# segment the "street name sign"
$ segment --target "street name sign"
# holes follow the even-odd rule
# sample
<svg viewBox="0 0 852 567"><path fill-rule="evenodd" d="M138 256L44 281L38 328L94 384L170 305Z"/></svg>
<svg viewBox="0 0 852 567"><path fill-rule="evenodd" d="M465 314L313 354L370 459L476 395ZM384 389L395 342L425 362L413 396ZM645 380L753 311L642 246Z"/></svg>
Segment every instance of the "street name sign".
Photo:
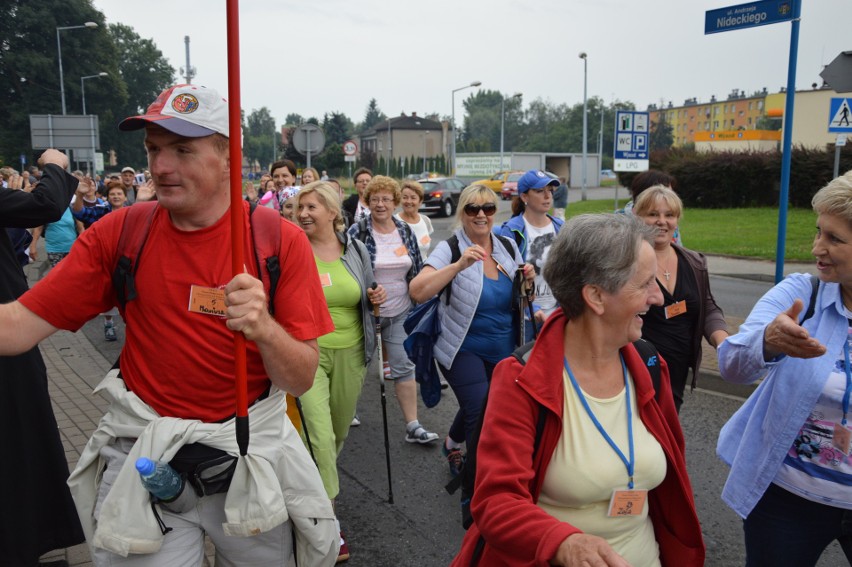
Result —
<svg viewBox="0 0 852 567"><path fill-rule="evenodd" d="M649 169L649 112L619 110L616 114L614 161L613 170L621 172L641 172Z"/></svg>
<svg viewBox="0 0 852 567"><path fill-rule="evenodd" d="M711 10L705 12L705 35L772 24L793 20L793 9L792 0L765 0Z"/></svg>

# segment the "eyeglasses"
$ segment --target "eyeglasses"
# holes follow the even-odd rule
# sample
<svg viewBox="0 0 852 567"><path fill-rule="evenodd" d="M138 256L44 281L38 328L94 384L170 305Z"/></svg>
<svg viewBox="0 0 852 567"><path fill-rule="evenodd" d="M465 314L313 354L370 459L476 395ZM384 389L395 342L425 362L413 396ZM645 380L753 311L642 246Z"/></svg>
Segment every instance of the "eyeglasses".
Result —
<svg viewBox="0 0 852 567"><path fill-rule="evenodd" d="M467 216L472 217L478 216L479 212L481 211L488 217L492 216L496 213L497 205L493 203L486 203L481 205L477 204L468 204L463 208L464 212Z"/></svg>
<svg viewBox="0 0 852 567"><path fill-rule="evenodd" d="M372 205L383 204L387 205L393 203L394 199L389 197L384 197L380 198L372 198L369 200L369 204Z"/></svg>

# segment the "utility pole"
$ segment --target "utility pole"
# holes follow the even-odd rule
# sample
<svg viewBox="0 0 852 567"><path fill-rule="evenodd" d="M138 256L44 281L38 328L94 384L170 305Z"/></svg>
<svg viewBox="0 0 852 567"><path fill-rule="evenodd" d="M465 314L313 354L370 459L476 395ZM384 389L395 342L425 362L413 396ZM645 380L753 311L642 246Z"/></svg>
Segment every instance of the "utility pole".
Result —
<svg viewBox="0 0 852 567"><path fill-rule="evenodd" d="M196 74L196 69L190 66L190 38L188 35L184 37L185 47L186 67L179 70L184 75L186 84L192 84L192 80Z"/></svg>

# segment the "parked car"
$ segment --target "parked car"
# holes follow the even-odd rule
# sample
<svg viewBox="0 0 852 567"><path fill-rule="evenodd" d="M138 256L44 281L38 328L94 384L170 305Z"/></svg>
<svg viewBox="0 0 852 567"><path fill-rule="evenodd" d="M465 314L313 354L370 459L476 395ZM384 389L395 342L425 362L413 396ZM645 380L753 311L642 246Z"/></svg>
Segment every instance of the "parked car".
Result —
<svg viewBox="0 0 852 567"><path fill-rule="evenodd" d="M524 174L524 172L514 172L509 174L504 182L500 193L503 200L510 200L518 194L517 187L517 182Z"/></svg>
<svg viewBox="0 0 852 567"><path fill-rule="evenodd" d="M440 216L448 217L453 215L458 205L460 195L465 186L463 182L455 178L433 178L419 180L424 192L424 198L419 210L425 213L435 212Z"/></svg>
<svg viewBox="0 0 852 567"><path fill-rule="evenodd" d="M605 169L601 170L601 178L604 179L615 179L617 176L613 170L609 169Z"/></svg>
<svg viewBox="0 0 852 567"><path fill-rule="evenodd" d="M501 171L488 178L475 181L470 184L478 184L486 186L499 195L508 176L515 173L524 174L520 171L510 171Z"/></svg>
<svg viewBox="0 0 852 567"><path fill-rule="evenodd" d="M504 184L500 194L503 200L510 200L518 194L517 187L517 183L520 178L526 172L514 172L508 176L506 181ZM551 172L545 171L544 173L549 177L558 181L558 176Z"/></svg>

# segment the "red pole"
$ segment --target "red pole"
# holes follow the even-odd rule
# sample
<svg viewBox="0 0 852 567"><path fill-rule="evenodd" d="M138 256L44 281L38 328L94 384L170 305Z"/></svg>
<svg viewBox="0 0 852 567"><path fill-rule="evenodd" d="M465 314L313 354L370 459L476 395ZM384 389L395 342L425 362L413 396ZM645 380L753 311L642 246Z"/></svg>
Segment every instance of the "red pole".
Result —
<svg viewBox="0 0 852 567"><path fill-rule="evenodd" d="M232 274L236 276L244 271L244 210L241 185L241 167L242 163L241 140L240 62L239 51L239 11L238 0L227 0L228 95L229 109L229 142L231 203L230 210L232 241ZM240 332L234 332L234 343L236 406L236 436L241 455L247 455L249 437L246 347L244 335Z"/></svg>

